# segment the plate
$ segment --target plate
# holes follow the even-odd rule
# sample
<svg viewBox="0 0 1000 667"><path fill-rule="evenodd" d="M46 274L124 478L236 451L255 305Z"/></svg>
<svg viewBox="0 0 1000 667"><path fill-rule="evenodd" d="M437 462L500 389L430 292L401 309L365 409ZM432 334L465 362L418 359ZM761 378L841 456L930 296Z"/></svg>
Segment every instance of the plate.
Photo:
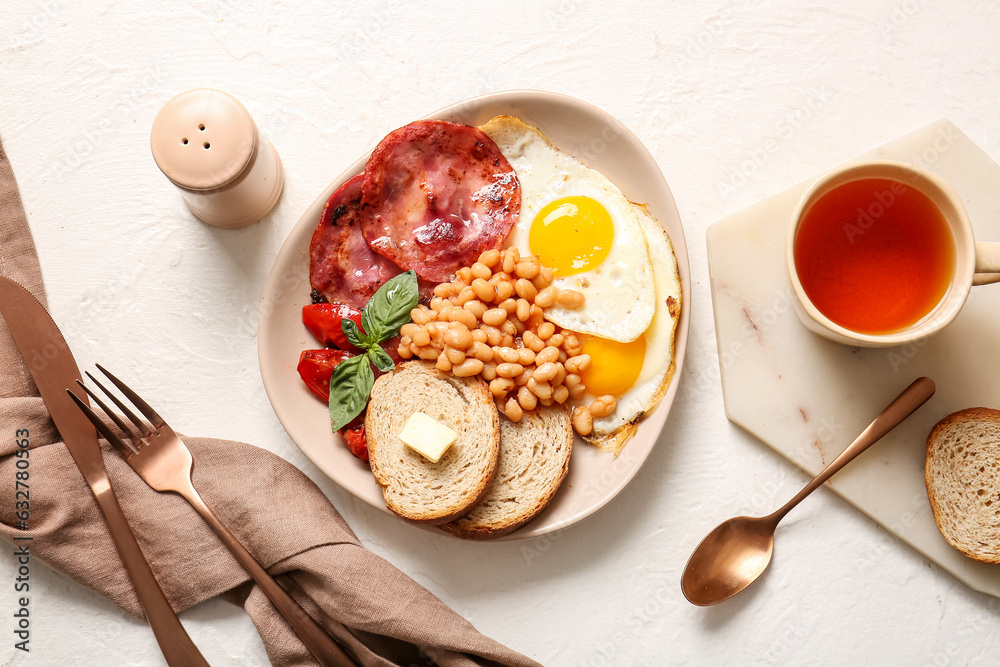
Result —
<svg viewBox="0 0 1000 667"><path fill-rule="evenodd" d="M542 130L556 146L604 173L631 201L647 204L651 214L663 225L672 240L680 274L683 297L675 344L677 369L670 387L658 407L641 421L636 434L615 458L576 439L567 477L556 497L543 512L523 528L502 539L513 540L538 537L577 523L605 506L630 482L654 447L675 396L684 361L690 316L690 277L688 257L681 222L672 195L655 160L639 140L620 122L592 105L567 96L541 91L509 91L477 97L444 108L426 117L479 125L500 114L510 114ZM277 256L265 285L258 327L258 353L263 383L276 415L295 444L325 474L356 497L387 513L383 496L366 463L351 455L331 430L326 406L312 395L300 380L295 368L301 351L318 345L301 321L301 308L310 302L308 271L309 243L325 202L340 185L363 169L368 154L355 161L319 195L293 228Z"/></svg>

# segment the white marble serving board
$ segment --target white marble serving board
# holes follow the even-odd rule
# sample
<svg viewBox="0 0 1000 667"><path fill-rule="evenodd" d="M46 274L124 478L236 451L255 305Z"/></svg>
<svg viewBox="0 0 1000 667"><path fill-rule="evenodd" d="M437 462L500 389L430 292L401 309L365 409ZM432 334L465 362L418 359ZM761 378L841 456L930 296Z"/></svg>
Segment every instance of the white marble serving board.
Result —
<svg viewBox="0 0 1000 667"><path fill-rule="evenodd" d="M936 395L900 426L829 481L834 491L936 564L976 590L1000 597L1000 566L974 562L947 544L937 529L926 495L923 473L926 435L939 419L956 410L974 406L1000 408L1000 285L977 286L957 318L948 328L923 343L885 349L852 348L833 343L807 331L792 311L792 296L785 269L785 244L792 211L808 183L801 183L709 226L706 237L725 406L728 418L749 431L804 470L814 475L843 450L889 401L917 377L927 375L937 383ZM940 120L858 158L894 159L918 164L953 183L966 205L978 240L1000 240L1000 167L948 120Z"/></svg>

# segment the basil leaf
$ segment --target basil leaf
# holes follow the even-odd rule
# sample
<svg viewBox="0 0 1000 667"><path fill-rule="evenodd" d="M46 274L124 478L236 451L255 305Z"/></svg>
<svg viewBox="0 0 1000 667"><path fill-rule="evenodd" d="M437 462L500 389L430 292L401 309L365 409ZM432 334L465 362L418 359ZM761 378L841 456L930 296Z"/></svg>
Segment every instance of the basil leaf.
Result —
<svg viewBox="0 0 1000 667"><path fill-rule="evenodd" d="M379 288L363 309L361 329L350 319L341 319L341 328L348 341L356 347L366 350L365 354L349 358L336 366L330 380L329 407L332 430L338 431L358 416L365 408L374 380L373 363L380 371L389 372L394 366L393 360L378 343L398 334L400 327L410 321L410 311L419 303L419 296L416 275L412 270L392 278Z"/></svg>
<svg viewBox="0 0 1000 667"><path fill-rule="evenodd" d="M342 331L349 342L356 347L363 350L368 348L372 343L367 335L361 331L355 322L347 318L341 319L341 327Z"/></svg>
<svg viewBox="0 0 1000 667"><path fill-rule="evenodd" d="M394 277L381 286L365 306L362 313L362 327L371 342L380 342L398 334L400 327L410 321L410 311L417 306L419 299L417 280L415 272L411 270Z"/></svg>
<svg viewBox="0 0 1000 667"><path fill-rule="evenodd" d="M336 366L330 380L329 408L332 430L338 431L357 417L366 406L375 378L366 354L347 359Z"/></svg>
<svg viewBox="0 0 1000 667"><path fill-rule="evenodd" d="M395 367L395 363L391 357L380 344L376 344L369 348L367 354L373 365L379 370L383 372L389 372Z"/></svg>

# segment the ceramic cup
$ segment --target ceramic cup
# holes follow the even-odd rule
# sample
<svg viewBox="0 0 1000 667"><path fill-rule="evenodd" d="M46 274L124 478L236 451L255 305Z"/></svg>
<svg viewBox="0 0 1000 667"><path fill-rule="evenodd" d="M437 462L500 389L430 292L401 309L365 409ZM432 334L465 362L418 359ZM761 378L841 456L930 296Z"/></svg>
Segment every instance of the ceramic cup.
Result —
<svg viewBox="0 0 1000 667"><path fill-rule="evenodd" d="M1000 281L1000 243L975 242L971 224L960 196L950 184L928 171L902 162L884 161L865 161L845 165L821 176L806 191L800 200L793 215L787 240L786 263L795 298L793 302L798 316L808 329L828 339L851 346L884 347L901 345L925 338L940 330L954 319L964 304L972 286ZM835 210L838 194L845 202L844 210L836 212L841 216L837 232L847 234L849 242L841 245L849 252L853 249L851 235L864 234L875 227L906 188L912 188L927 197L946 223L947 230L939 251L953 254L950 275L943 275L947 284L941 297L914 322L884 332L866 333L838 324L817 307L803 286L805 266L796 266L796 242L802 231L803 221L818 202L827 197L823 210ZM870 204L847 203L846 188L854 183L871 179L892 183L890 187L871 193ZM850 258L860 262L868 261L869 257ZM856 184L855 189L859 190L867 184Z"/></svg>

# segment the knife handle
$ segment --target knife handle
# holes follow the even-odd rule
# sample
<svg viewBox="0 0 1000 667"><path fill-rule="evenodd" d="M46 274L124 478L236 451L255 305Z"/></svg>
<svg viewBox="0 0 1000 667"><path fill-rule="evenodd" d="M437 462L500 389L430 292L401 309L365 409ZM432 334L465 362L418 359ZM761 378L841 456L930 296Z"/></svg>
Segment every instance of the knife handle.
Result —
<svg viewBox="0 0 1000 667"><path fill-rule="evenodd" d="M163 655L169 667L210 667L189 636L170 605L151 570L128 524L109 482L105 476L105 483L100 491L95 489L94 493L112 536L114 543L136 592Z"/></svg>

